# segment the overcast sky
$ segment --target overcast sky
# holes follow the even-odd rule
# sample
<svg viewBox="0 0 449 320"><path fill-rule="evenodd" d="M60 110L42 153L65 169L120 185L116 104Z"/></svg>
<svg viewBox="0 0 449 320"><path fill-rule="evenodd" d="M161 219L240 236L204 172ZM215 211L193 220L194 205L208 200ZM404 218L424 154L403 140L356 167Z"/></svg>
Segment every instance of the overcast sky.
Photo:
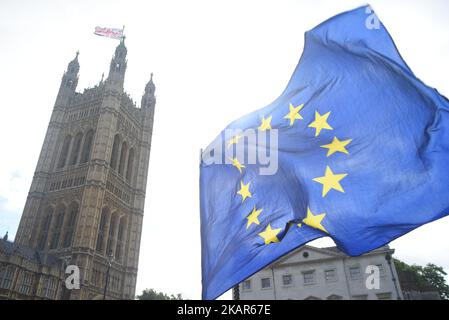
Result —
<svg viewBox="0 0 449 320"><path fill-rule="evenodd" d="M124 89L139 103L146 83L154 71L157 99L137 287L137 294L147 287L170 293L182 293L186 298L195 299L201 298L201 280L198 171L199 149L207 146L228 123L273 101L284 89L303 50L303 33L333 15L366 4L358 0L335 1L240 1L109 1L2 1L0 5L0 133L1 137L0 176L0 236L7 231L13 239L18 225L63 72L78 49L81 68L78 91L98 83L103 72L107 75L110 60L119 41L93 35L95 26L118 27L125 25L128 65ZM411 1L371 0L371 4L389 31L404 59L419 78L449 97L449 4L447 0ZM397 257L409 263L437 263L449 271L449 218L444 218L414 231L391 243ZM333 245L331 240L321 239L312 244L320 246Z"/></svg>

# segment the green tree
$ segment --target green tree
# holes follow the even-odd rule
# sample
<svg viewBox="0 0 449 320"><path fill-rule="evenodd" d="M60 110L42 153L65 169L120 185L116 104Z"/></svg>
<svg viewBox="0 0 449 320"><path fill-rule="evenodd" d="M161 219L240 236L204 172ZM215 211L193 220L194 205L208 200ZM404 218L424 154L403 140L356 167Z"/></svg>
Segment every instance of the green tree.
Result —
<svg viewBox="0 0 449 320"><path fill-rule="evenodd" d="M409 265L399 260L395 259L394 261L398 273L406 273L412 277L414 282L419 289L425 289L429 287L433 287L439 292L441 299L449 300L449 286L446 282L445 276L447 275L443 268L434 264L430 263L423 267L415 264Z"/></svg>
<svg viewBox="0 0 449 320"><path fill-rule="evenodd" d="M428 263L426 266L421 268L420 272L424 279L433 286L437 289L440 295L441 299L449 300L449 287L446 282L445 277L447 274L442 267L438 266L434 264Z"/></svg>
<svg viewBox="0 0 449 320"><path fill-rule="evenodd" d="M135 297L139 300L184 300L181 294L173 295L174 294L168 295L162 292L158 292L153 289L146 289L144 290L143 290L142 294Z"/></svg>

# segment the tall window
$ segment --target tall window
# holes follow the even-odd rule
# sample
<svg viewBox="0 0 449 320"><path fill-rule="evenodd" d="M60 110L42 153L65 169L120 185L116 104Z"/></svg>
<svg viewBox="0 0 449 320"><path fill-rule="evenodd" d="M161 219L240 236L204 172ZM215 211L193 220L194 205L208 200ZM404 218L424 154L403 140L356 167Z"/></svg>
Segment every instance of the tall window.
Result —
<svg viewBox="0 0 449 320"><path fill-rule="evenodd" d="M67 135L64 140L62 148L59 159L58 166L56 167L61 168L62 168L65 166L67 158L70 145L72 139L71 135Z"/></svg>
<svg viewBox="0 0 449 320"><path fill-rule="evenodd" d="M33 280L33 276L31 273L25 272L23 275L21 283L19 289L19 293L25 295L31 294L30 293L31 289Z"/></svg>
<svg viewBox="0 0 449 320"><path fill-rule="evenodd" d="M328 282L336 281L336 270L334 269L328 269L330 270L325 270L325 281Z"/></svg>
<svg viewBox="0 0 449 320"><path fill-rule="evenodd" d="M349 271L351 280L357 280L361 279L361 270L360 266L353 266L349 268Z"/></svg>
<svg viewBox="0 0 449 320"><path fill-rule="evenodd" d="M82 138L82 133L78 133L75 137L73 142L71 154L69 162L70 165L74 165L77 163L81 146Z"/></svg>
<svg viewBox="0 0 449 320"><path fill-rule="evenodd" d="M92 271L91 278L91 282L93 285L97 285L98 287L99 279L99 274L100 274L99 270L98 270L94 267Z"/></svg>
<svg viewBox="0 0 449 320"><path fill-rule="evenodd" d="M110 164L111 168L115 170L117 165L118 152L120 141L119 135L117 134L114 138L113 146L112 148Z"/></svg>
<svg viewBox="0 0 449 320"><path fill-rule="evenodd" d="M46 211L45 216L42 223L40 231L38 247L39 250L44 250L46 246L48 235L49 230L53 213L53 207L48 207Z"/></svg>
<svg viewBox="0 0 449 320"><path fill-rule="evenodd" d="M118 171L118 172L121 176L123 173L124 167L125 169L125 165L127 154L127 143L125 142L122 143L120 158L120 161Z"/></svg>
<svg viewBox="0 0 449 320"><path fill-rule="evenodd" d="M309 271L307 271L303 272L303 275L304 285L310 285L315 283L315 271L313 270Z"/></svg>
<svg viewBox="0 0 449 320"><path fill-rule="evenodd" d="M134 148L130 148L128 157L128 161L126 173L126 179L129 183L131 181L133 169L134 155Z"/></svg>
<svg viewBox="0 0 449 320"><path fill-rule="evenodd" d="M2 267L2 269L0 269L0 288L6 289L10 289L13 279L13 278L15 272L15 268L12 266L8 266L6 267Z"/></svg>
<svg viewBox="0 0 449 320"><path fill-rule="evenodd" d="M80 163L84 163L88 162L90 157L92 146L94 134L94 132L93 130L89 130L86 134L85 136L82 153Z"/></svg>
<svg viewBox="0 0 449 320"><path fill-rule="evenodd" d="M78 205L75 201L70 207L69 211L69 215L66 224L64 234L63 247L66 248L71 246L77 217L78 211Z"/></svg>
<svg viewBox="0 0 449 320"><path fill-rule="evenodd" d="M108 216L109 211L108 210L107 208L103 208L101 215L99 229L97 237L96 250L99 252L103 251L103 246L105 234L106 223Z"/></svg>
<svg viewBox="0 0 449 320"><path fill-rule="evenodd" d="M51 242L50 249L56 249L58 246L61 233L64 220L65 210L66 212L66 207L63 205L61 205L57 213L55 223L53 227L53 234Z"/></svg>
<svg viewBox="0 0 449 320"><path fill-rule="evenodd" d="M266 288L270 288L271 286L271 279L269 278L262 278L261 281L261 285L262 289Z"/></svg>
<svg viewBox="0 0 449 320"><path fill-rule="evenodd" d="M284 287L285 286L291 286L292 284L292 275L288 274L287 275L283 275L282 278Z"/></svg>
<svg viewBox="0 0 449 320"><path fill-rule="evenodd" d="M242 291L247 291L251 290L251 280L249 279L247 280L245 280L242 284Z"/></svg>
<svg viewBox="0 0 449 320"><path fill-rule="evenodd" d="M116 214L112 214L111 217L110 221L109 230L108 236L106 253L107 255L114 254L113 250L112 252L115 231L117 227L117 218Z"/></svg>
<svg viewBox="0 0 449 320"><path fill-rule="evenodd" d="M120 220L120 222L117 237L117 243L115 253L115 258L116 260L120 260L123 246L124 235L125 225L125 219L123 216Z"/></svg>
<svg viewBox="0 0 449 320"><path fill-rule="evenodd" d="M41 291L41 296L42 296L46 298L53 299L55 295L56 291L56 282L54 278L52 277L45 277L43 281L43 285Z"/></svg>

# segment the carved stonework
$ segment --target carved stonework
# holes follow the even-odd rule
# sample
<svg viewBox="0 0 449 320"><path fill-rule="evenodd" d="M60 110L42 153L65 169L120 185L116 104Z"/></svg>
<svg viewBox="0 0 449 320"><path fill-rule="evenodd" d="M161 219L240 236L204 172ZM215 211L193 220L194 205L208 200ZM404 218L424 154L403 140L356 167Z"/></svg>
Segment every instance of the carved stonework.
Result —
<svg viewBox="0 0 449 320"><path fill-rule="evenodd" d="M16 244L31 247L51 256L66 256L81 269L84 287L78 292L63 295L72 299L95 299L102 295L103 283L110 255L115 257L111 265L107 299L132 299L135 292L135 283L142 225L143 203L133 199L145 197L146 183L152 129L155 87L151 79L141 100L145 103L139 109L123 88L127 50L122 39L111 62L109 77L92 88L85 89L83 93L76 92L79 68L78 55L69 65L63 77L28 197L16 237Z"/></svg>

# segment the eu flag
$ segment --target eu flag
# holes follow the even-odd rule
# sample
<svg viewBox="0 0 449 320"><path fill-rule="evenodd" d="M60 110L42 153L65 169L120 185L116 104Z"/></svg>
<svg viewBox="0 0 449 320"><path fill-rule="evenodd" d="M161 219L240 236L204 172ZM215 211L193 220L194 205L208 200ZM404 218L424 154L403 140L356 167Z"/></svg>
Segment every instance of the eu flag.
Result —
<svg viewBox="0 0 449 320"><path fill-rule="evenodd" d="M445 216L449 211L449 101L434 89L427 86L415 76L400 56L391 37L369 7L362 7L329 19L306 33L303 54L284 92L272 103L231 123L203 153L200 169L200 190L203 299L213 299L285 254L316 238L330 236L341 250L352 256L360 255L385 244L424 224Z"/></svg>

